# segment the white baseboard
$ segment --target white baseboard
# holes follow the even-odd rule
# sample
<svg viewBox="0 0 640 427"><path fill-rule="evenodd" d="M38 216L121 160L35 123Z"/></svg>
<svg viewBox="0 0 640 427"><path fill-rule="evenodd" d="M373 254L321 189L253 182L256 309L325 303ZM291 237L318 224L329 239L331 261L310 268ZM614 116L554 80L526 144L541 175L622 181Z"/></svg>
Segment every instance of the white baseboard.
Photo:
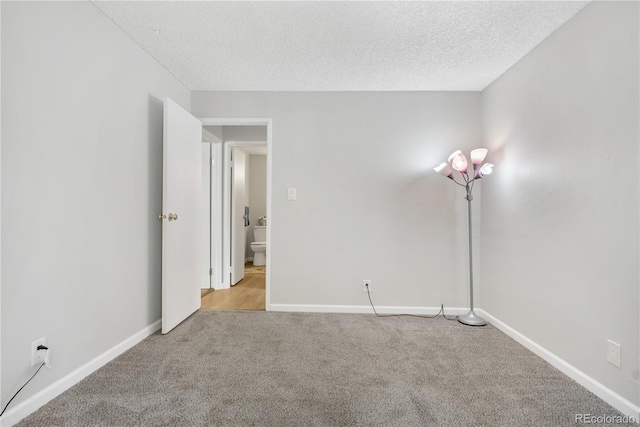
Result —
<svg viewBox="0 0 640 427"><path fill-rule="evenodd" d="M7 410L0 420L0 425L4 427L12 426L79 382L83 379L143 340L161 328L161 320L158 320L149 326L136 333L80 367L27 399L14 407Z"/></svg>
<svg viewBox="0 0 640 427"><path fill-rule="evenodd" d="M487 320L494 326L537 355L594 394L624 414L634 418L636 423L640 423L640 407L634 404L559 357L519 332L504 323L482 309L476 309L477 314L483 317Z"/></svg>
<svg viewBox="0 0 640 427"><path fill-rule="evenodd" d="M287 312L304 312L327 313L374 313L370 305L322 305L300 304L270 304L270 311ZM440 307L421 307L399 306L376 306L376 311L381 314L414 314L435 315L440 311ZM468 313L469 309L455 307L449 308L445 307L445 315L459 315Z"/></svg>

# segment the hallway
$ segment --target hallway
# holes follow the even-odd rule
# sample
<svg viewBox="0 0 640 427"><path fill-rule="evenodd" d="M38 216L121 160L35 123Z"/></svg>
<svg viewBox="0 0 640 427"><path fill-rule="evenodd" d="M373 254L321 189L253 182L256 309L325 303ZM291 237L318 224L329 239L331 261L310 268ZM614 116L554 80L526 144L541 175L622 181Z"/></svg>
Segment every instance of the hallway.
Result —
<svg viewBox="0 0 640 427"><path fill-rule="evenodd" d="M204 295L201 300L201 309L207 309L230 310L265 310L265 273L254 272L258 268L249 263L245 267L245 277L234 286L229 289L215 290Z"/></svg>

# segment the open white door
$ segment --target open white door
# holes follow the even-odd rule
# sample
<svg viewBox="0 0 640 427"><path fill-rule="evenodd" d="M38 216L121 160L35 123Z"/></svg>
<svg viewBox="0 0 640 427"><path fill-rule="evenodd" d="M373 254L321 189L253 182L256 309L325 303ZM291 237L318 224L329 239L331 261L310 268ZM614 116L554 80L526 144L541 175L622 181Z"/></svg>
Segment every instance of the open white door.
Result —
<svg viewBox="0 0 640 427"><path fill-rule="evenodd" d="M246 243L245 208L248 204L246 198L246 154L236 148L233 148L232 166L231 205L231 285L234 285L244 278L244 266Z"/></svg>
<svg viewBox="0 0 640 427"><path fill-rule="evenodd" d="M169 98L165 98L164 103L163 181L162 244L162 333L166 334L190 315L200 308L200 283L201 217L200 204L202 132L202 123Z"/></svg>

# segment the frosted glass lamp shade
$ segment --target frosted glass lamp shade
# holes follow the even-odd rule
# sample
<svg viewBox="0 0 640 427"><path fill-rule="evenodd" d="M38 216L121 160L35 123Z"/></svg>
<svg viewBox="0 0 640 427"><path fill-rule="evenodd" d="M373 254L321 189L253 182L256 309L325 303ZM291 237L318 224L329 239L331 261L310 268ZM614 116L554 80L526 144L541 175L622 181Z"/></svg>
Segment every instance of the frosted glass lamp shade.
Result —
<svg viewBox="0 0 640 427"><path fill-rule="evenodd" d="M466 156L459 150L457 150L449 156L448 160L452 167L457 171L463 173L467 171L468 166L468 162Z"/></svg>
<svg viewBox="0 0 640 427"><path fill-rule="evenodd" d="M470 154L472 163L475 170L483 162L488 152L488 150L484 148L480 148L472 150Z"/></svg>
<svg viewBox="0 0 640 427"><path fill-rule="evenodd" d="M491 174L494 166L492 163L484 163L480 168L477 175L478 178L482 178L483 176Z"/></svg>
<svg viewBox="0 0 640 427"><path fill-rule="evenodd" d="M453 175L452 170L449 164L445 162L443 162L438 166L434 168L435 171L446 177L453 179Z"/></svg>

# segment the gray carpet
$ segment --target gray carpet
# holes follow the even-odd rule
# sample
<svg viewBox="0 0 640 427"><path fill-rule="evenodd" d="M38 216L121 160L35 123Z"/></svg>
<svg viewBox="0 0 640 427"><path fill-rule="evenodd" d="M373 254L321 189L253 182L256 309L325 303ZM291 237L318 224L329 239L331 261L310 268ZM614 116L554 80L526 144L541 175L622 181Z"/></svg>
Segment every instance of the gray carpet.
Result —
<svg viewBox="0 0 640 427"><path fill-rule="evenodd" d="M165 337L156 333L105 366L18 424L22 427L34 426L289 426L575 426L574 413L621 415L617 411L492 326L470 327L440 318L431 320L406 317L380 318L370 315L208 311L201 310Z"/></svg>

